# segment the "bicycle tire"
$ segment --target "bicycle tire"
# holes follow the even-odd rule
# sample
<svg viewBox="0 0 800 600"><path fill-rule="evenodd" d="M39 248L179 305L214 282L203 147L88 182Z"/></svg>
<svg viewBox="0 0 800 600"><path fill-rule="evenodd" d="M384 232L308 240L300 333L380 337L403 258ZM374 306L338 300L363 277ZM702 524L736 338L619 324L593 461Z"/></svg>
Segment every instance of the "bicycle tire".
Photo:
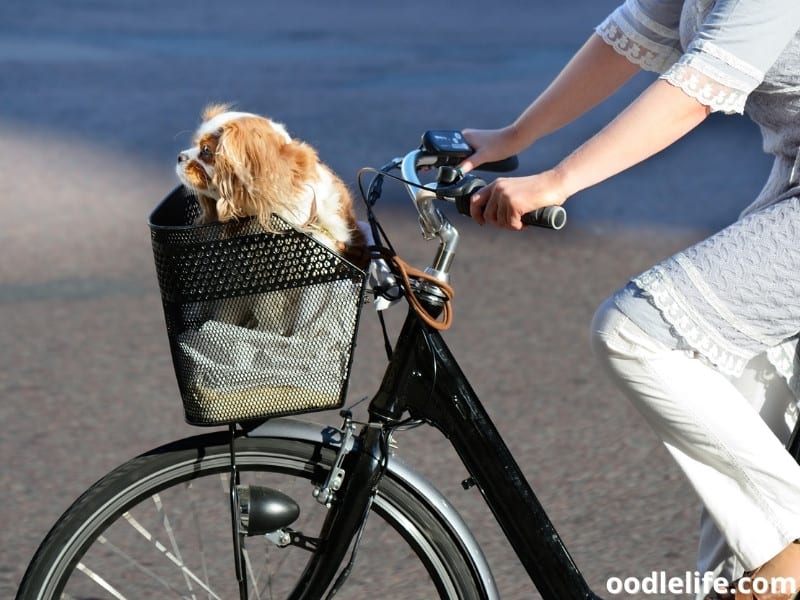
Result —
<svg viewBox="0 0 800 600"><path fill-rule="evenodd" d="M125 463L94 484L62 515L38 548L21 583L16 600L49 600L53 598L226 598L239 597L235 576L226 477L230 462L226 434L210 434L186 439L154 450ZM365 598L379 594L385 598L482 598L482 587L469 559L443 521L403 482L387 474L379 486L354 569L337 598ZM312 483L322 481L335 457L335 450L314 442L273 438L243 438L237 441L237 462L243 481L256 481L286 492L301 504L302 534L313 537L326 509L311 497ZM263 574L265 566L289 567L300 574L306 561L289 559L308 551L292 546L282 549L262 537L246 539L251 556L265 557L247 561L249 598L281 598L295 586L280 573ZM198 499L213 503L199 512ZM376 527L378 515L388 527ZM208 564L220 558L220 565Z"/></svg>

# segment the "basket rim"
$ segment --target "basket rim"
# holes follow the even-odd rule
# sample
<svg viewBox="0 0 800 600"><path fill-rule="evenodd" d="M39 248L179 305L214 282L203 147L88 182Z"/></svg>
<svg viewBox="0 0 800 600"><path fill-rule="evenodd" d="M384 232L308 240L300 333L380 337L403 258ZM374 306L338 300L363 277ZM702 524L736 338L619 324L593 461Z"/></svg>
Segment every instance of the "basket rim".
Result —
<svg viewBox="0 0 800 600"><path fill-rule="evenodd" d="M184 184L179 184L156 205L148 217L148 226L153 235L160 233L167 234L171 232L178 233L183 232L209 230L237 223L244 224L257 223L262 231L255 235L277 233L281 232L271 232L263 228L258 221L257 217L253 216L239 218L233 221L215 221L199 225L195 224L177 225L154 223L156 216L162 213L168 213L178 198L185 200L194 198L191 191ZM310 240L316 245L335 255L342 261L360 272L366 277L369 269L360 267L342 255L322 243L311 235L300 229L277 214L273 214L271 217L278 220L287 227L283 232L292 232L301 235ZM191 245L198 242L192 241L184 245Z"/></svg>
<svg viewBox="0 0 800 600"><path fill-rule="evenodd" d="M192 199L194 195L184 184L178 184L175 188L160 201L152 210L147 220L148 225L151 230L174 231L209 229L226 223L221 221L215 221L203 224L187 224L183 225L165 224L160 224L155 222L156 216L163 212L167 212L168 207L174 202L178 196L184 199ZM247 222L256 220L256 217L251 216L238 219L238 222Z"/></svg>

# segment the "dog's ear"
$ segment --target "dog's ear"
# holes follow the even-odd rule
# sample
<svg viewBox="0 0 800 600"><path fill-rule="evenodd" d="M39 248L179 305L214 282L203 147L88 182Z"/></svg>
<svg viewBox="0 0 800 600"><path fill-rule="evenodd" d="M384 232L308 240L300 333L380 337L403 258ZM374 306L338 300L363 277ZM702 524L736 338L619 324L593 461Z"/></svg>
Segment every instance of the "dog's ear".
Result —
<svg viewBox="0 0 800 600"><path fill-rule="evenodd" d="M264 119L245 118L232 121L224 125L217 148L214 179L220 195L218 209L221 219L226 215L230 217L257 216L262 225L268 229L273 212L285 209L293 196L289 166L280 155L281 148L286 145L283 137L273 130Z"/></svg>
<svg viewBox="0 0 800 600"><path fill-rule="evenodd" d="M221 133L215 156L213 182L219 193L217 208L221 221L253 215L253 202L251 190L254 183L248 158L247 144L240 128L236 122L232 122L225 125Z"/></svg>

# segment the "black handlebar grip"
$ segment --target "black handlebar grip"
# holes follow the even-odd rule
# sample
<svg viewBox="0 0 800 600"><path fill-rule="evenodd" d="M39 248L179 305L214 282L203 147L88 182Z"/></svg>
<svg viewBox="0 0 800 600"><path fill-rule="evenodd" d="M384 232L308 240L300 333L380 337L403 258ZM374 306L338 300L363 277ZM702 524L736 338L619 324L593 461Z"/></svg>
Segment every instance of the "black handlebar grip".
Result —
<svg viewBox="0 0 800 600"><path fill-rule="evenodd" d="M562 229L566 225L567 217L565 209L560 206L547 206L528 213L522 216L522 223L529 226L536 226L558 230ZM458 212L463 215L471 216L470 209L470 196L484 186L478 186L471 190L466 194L460 196L456 196L455 201Z"/></svg>
<svg viewBox="0 0 800 600"><path fill-rule="evenodd" d="M519 165L519 159L515 154L509 157L501 160L481 164L475 167L475 170L478 170L492 172L510 172L516 170Z"/></svg>
<svg viewBox="0 0 800 600"><path fill-rule="evenodd" d="M560 230L566 225L567 215L565 209L560 206L546 206L526 214L522 216L522 223L526 225L539 226L556 230Z"/></svg>
<svg viewBox="0 0 800 600"><path fill-rule="evenodd" d="M458 212L463 215L467 216L471 216L470 209L470 195L465 195L456 197L455 201ZM472 191L477 191L476 189Z"/></svg>

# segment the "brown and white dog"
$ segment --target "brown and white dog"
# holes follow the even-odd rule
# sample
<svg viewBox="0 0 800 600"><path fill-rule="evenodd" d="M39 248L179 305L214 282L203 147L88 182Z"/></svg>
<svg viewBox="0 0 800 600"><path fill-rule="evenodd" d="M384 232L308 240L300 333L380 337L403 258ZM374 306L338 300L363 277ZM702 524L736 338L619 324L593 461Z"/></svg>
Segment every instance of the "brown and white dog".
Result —
<svg viewBox="0 0 800 600"><path fill-rule="evenodd" d="M350 193L344 183L321 161L312 146L291 137L283 125L256 114L231 111L227 105L213 105L204 110L202 123L194 135L192 147L179 153L176 169L180 181L196 195L202 209L200 222L225 221L243 217L256 216L264 228L269 229L270 217L275 214L363 269L369 262L366 239L357 222Z"/></svg>

